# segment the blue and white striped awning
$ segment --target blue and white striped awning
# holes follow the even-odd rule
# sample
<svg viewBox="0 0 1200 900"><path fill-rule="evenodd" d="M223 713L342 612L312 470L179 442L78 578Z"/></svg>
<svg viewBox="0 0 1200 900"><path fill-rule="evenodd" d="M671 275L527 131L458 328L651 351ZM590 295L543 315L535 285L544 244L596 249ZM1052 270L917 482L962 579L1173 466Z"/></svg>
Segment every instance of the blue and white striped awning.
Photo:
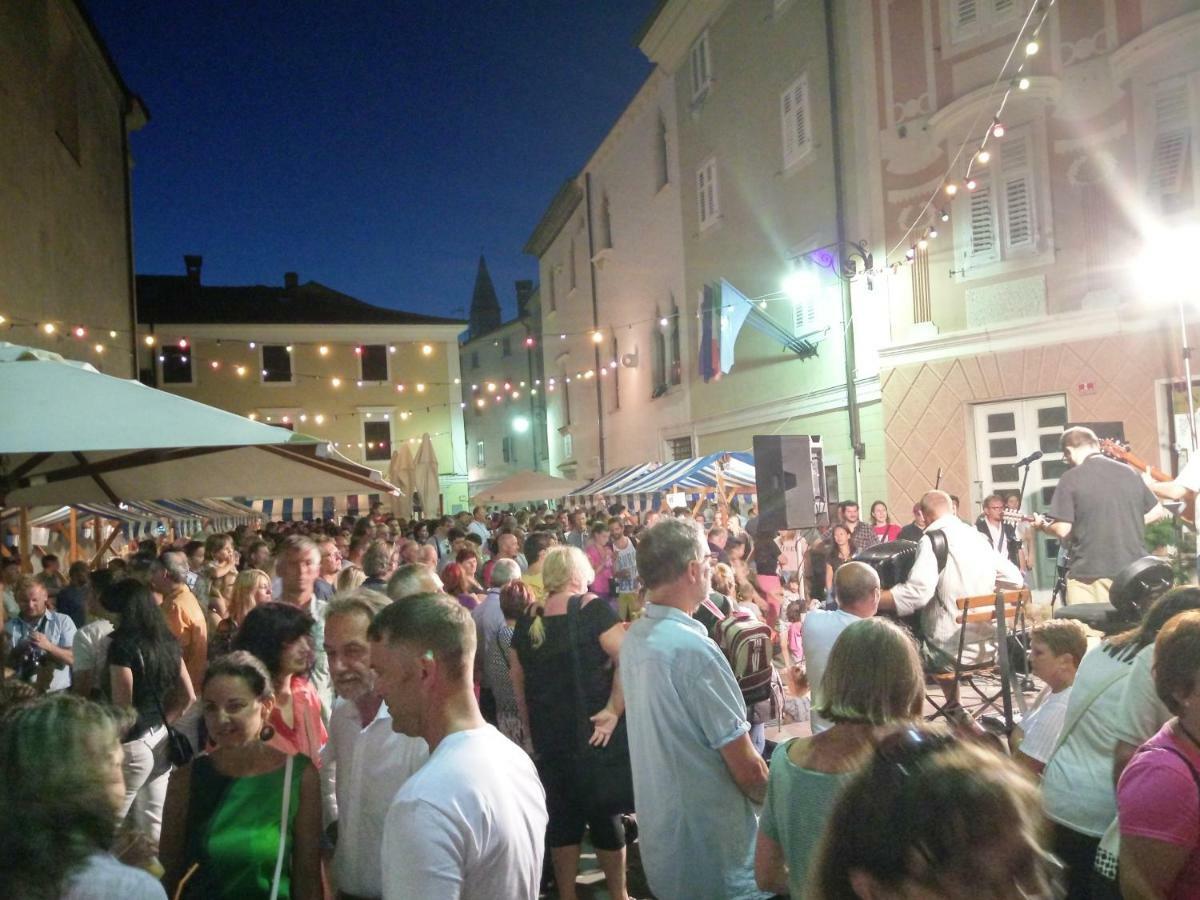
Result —
<svg viewBox="0 0 1200 900"><path fill-rule="evenodd" d="M574 496L615 495L625 492L625 485L651 469L658 464L652 463L643 463L620 468L602 476L584 487L577 490L567 496Z"/></svg>
<svg viewBox="0 0 1200 900"><path fill-rule="evenodd" d="M213 499L201 500L174 499L151 501L131 501L116 505L104 503L82 503L59 507L31 518L31 527L44 527L68 521L73 508L80 519L97 517L122 523L122 531L131 537L136 538L153 533L159 523L171 523L178 536L186 536L202 530L231 531L236 525L248 522L254 516L248 506L225 500ZM17 511L4 510L4 517Z"/></svg>
<svg viewBox="0 0 1200 900"><path fill-rule="evenodd" d="M374 493L315 497L283 497L248 499L244 501L255 513L260 513L265 520L305 521L317 518L325 519L338 518L345 515L354 516L366 515L373 503L383 502L384 494Z"/></svg>
<svg viewBox="0 0 1200 900"><path fill-rule="evenodd" d="M755 473L752 452L716 452L703 457L675 461L655 467L620 485L620 490L613 490L608 493L641 494L675 490L687 493L698 489L703 492L715 489L718 484L718 474L723 468L722 477L726 488L753 488L755 484Z"/></svg>

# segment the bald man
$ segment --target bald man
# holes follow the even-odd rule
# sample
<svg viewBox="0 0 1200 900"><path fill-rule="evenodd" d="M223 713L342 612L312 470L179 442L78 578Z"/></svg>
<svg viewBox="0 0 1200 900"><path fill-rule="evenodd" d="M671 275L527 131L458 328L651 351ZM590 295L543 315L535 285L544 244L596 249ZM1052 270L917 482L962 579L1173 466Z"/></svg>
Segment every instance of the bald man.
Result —
<svg viewBox="0 0 1200 900"><path fill-rule="evenodd" d="M959 625L955 621L958 614L956 599L991 594L997 587L1018 588L1023 584L1020 572L1007 558L1001 556L980 532L954 515L951 496L942 491L933 489L922 496L921 506L927 525L907 581L881 593L879 608L902 616L919 613L923 635L922 656L928 672L952 672L958 652ZM994 627L985 624L969 626L964 654L968 661L983 660L995 652L983 643L994 636ZM939 532L946 540L946 556L944 566L940 568L930 536Z"/></svg>

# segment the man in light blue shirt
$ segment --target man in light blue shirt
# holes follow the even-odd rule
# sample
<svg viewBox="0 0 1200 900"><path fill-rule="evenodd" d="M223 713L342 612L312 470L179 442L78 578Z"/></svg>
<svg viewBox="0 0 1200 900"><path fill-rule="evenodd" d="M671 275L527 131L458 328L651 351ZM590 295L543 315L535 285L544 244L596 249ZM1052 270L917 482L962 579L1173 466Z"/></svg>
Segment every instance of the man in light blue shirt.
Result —
<svg viewBox="0 0 1200 900"><path fill-rule="evenodd" d="M692 613L710 589L710 560L704 535L691 519L666 519L647 531L638 546L637 567L648 593L645 615L630 627L620 654L643 866L651 889L660 900L738 900L768 896L756 888L753 870L758 808L765 796L768 768L751 744L744 700L727 661Z"/></svg>
<svg viewBox="0 0 1200 900"><path fill-rule="evenodd" d="M47 692L66 691L71 685L71 667L74 662L73 645L76 626L68 616L48 609L48 599L45 586L31 576L21 576L14 586L14 593L20 612L18 617L6 622L4 629L11 652L6 664L13 667L19 679L36 684L45 679L47 671L51 673L45 688Z"/></svg>

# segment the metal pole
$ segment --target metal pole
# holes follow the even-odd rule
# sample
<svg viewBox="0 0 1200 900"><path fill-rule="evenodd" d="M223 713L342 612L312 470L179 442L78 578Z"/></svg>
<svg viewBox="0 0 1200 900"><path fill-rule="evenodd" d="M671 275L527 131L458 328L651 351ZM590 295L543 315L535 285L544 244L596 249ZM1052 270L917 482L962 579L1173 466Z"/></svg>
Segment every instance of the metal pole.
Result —
<svg viewBox="0 0 1200 900"><path fill-rule="evenodd" d="M587 238L591 281L593 329L599 331L598 310L598 290L592 217L592 205L591 172L585 174L585 194L587 229ZM597 416L599 471L601 475L606 474L606 462L602 380L600 376L600 344L593 341L595 390L597 406Z"/></svg>
<svg viewBox="0 0 1200 900"><path fill-rule="evenodd" d="M836 235L838 247L838 263L841 267L846 245L845 211L840 126L839 103L837 93L837 58L834 19L835 0L825 0L824 4L829 86L831 136L831 152L835 198ZM859 461L865 457L865 447L862 442L858 400L855 379L855 344L853 328L853 315L850 282L845 278L840 276L843 325L843 343L850 444L854 455L855 491L856 499L861 492L861 480ZM839 275L845 275L844 269Z"/></svg>
<svg viewBox="0 0 1200 900"><path fill-rule="evenodd" d="M1185 309L1182 296L1178 301L1181 328L1182 354L1188 412L1189 429L1192 455L1196 452L1198 446L1196 424L1196 417L1193 393L1190 360L1190 349Z"/></svg>

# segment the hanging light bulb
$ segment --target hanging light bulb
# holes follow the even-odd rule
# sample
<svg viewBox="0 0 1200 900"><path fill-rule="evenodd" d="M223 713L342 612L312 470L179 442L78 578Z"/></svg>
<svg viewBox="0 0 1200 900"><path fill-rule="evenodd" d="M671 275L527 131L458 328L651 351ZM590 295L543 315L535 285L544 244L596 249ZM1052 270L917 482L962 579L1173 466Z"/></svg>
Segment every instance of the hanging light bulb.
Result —
<svg viewBox="0 0 1200 900"><path fill-rule="evenodd" d="M417 392L422 393L425 391L426 387L425 383L417 383L416 388Z"/></svg>
<svg viewBox="0 0 1200 900"><path fill-rule="evenodd" d="M323 424L325 418L323 414L318 414L314 416L314 423L319 425Z"/></svg>
<svg viewBox="0 0 1200 900"><path fill-rule="evenodd" d="M966 188L970 191L974 191L977 187L977 183L975 179L971 177L966 183Z"/></svg>
<svg viewBox="0 0 1200 900"><path fill-rule="evenodd" d="M1018 82L1018 86L1019 90L1024 91L1028 90L1030 86L1030 79L1027 77L1021 77Z"/></svg>
<svg viewBox="0 0 1200 900"><path fill-rule="evenodd" d="M218 360L213 360L210 364L211 368L215 370L219 368L220 364Z"/></svg>
<svg viewBox="0 0 1200 900"><path fill-rule="evenodd" d="M246 372L246 366L238 365L235 370L237 375L240 377L244 376Z"/></svg>
<svg viewBox="0 0 1200 900"><path fill-rule="evenodd" d="M1025 52L1026 56L1033 56L1037 54L1040 48L1039 42L1035 39L1028 42L1025 47Z"/></svg>
<svg viewBox="0 0 1200 900"><path fill-rule="evenodd" d="M997 121L993 126L992 133L995 138L1003 138L1005 134L1005 128L1003 124Z"/></svg>
<svg viewBox="0 0 1200 900"><path fill-rule="evenodd" d="M98 354L104 353L104 345L98 343L94 345L94 351Z"/></svg>
<svg viewBox="0 0 1200 900"><path fill-rule="evenodd" d="M667 327L668 323L667 317L661 317L659 321L660 327Z"/></svg>
<svg viewBox="0 0 1200 900"><path fill-rule="evenodd" d="M946 210L942 210L940 214L941 221L945 222L949 221L950 217L950 213Z"/></svg>
<svg viewBox="0 0 1200 900"><path fill-rule="evenodd" d="M946 184L944 189L946 194L952 197L957 193L958 189L957 184L951 182Z"/></svg>
<svg viewBox="0 0 1200 900"><path fill-rule="evenodd" d="M255 341L250 341L249 343L249 347L251 350L256 349L257 345Z"/></svg>
<svg viewBox="0 0 1200 900"><path fill-rule="evenodd" d="M153 347L155 344L156 340L155 336L151 334L147 334L144 338L144 342L146 346Z"/></svg>
<svg viewBox="0 0 1200 900"><path fill-rule="evenodd" d="M593 343L601 343L603 340L603 334L599 330L592 332L592 339Z"/></svg>
<svg viewBox="0 0 1200 900"><path fill-rule="evenodd" d="M116 339L118 335L117 331L113 330L110 330L109 335L111 339ZM0 317L0 322L3 322L3 317Z"/></svg>
<svg viewBox="0 0 1200 900"><path fill-rule="evenodd" d="M329 347L325 345L320 345L318 348L318 352L320 356L327 356L329 352Z"/></svg>
<svg viewBox="0 0 1200 900"><path fill-rule="evenodd" d="M990 151L982 148L977 155L977 159L980 164L985 165L990 161L991 156Z"/></svg>
<svg viewBox="0 0 1200 900"><path fill-rule="evenodd" d="M424 356L428 356L432 355L433 351L433 346L430 344L422 344L421 351Z"/></svg>
<svg viewBox="0 0 1200 900"><path fill-rule="evenodd" d="M47 335L53 335L56 331L56 326L52 323L47 322L42 325L42 331Z"/></svg>
<svg viewBox="0 0 1200 900"><path fill-rule="evenodd" d="M927 236L931 239L935 239L938 237L939 233L936 227L931 227Z"/></svg>
<svg viewBox="0 0 1200 900"><path fill-rule="evenodd" d="M341 386L341 379L338 377L333 377L331 380L332 387L337 388Z"/></svg>
<svg viewBox="0 0 1200 900"><path fill-rule="evenodd" d="M915 247L910 247L906 252L906 259L911 260L915 257L915 253L916 251Z"/></svg>
<svg viewBox="0 0 1200 900"><path fill-rule="evenodd" d="M928 240L924 237L919 240L917 244L917 248L922 251L927 250L928 246Z"/></svg>
<svg viewBox="0 0 1200 900"><path fill-rule="evenodd" d="M86 330L82 326L78 326L73 329L73 333L76 338L82 338L86 336Z"/></svg>

